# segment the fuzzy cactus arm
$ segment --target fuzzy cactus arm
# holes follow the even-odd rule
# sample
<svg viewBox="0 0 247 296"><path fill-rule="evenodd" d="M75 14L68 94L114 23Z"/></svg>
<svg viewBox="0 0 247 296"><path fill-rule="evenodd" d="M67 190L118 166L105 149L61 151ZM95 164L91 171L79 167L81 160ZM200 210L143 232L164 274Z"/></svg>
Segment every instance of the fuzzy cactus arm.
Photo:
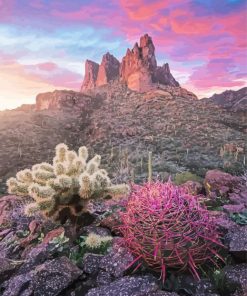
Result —
<svg viewBox="0 0 247 296"><path fill-rule="evenodd" d="M83 199L88 199L90 197L90 193L92 190L92 183L90 179L90 177L88 173L85 172L80 176L79 181L80 187L79 192L79 196Z"/></svg>
<svg viewBox="0 0 247 296"><path fill-rule="evenodd" d="M66 160L71 163L73 162L73 160L77 158L77 155L75 151L67 151L66 156Z"/></svg>
<svg viewBox="0 0 247 296"><path fill-rule="evenodd" d="M23 170L19 171L16 175L18 181L29 184L33 182L33 180L32 171L28 169Z"/></svg>
<svg viewBox="0 0 247 296"><path fill-rule="evenodd" d="M79 157L85 161L86 162L88 158L89 154L88 155L88 150L86 146L83 146L79 148L78 153Z"/></svg>
<svg viewBox="0 0 247 296"><path fill-rule="evenodd" d="M36 201L38 202L38 201L43 199L48 198L52 199L55 194L55 191L49 186L42 186L38 184L33 184L29 186L28 192L31 197Z"/></svg>
<svg viewBox="0 0 247 296"><path fill-rule="evenodd" d="M68 149L68 146L66 144L62 143L60 144L58 144L55 149L56 151L56 158L57 158L59 162L63 162L66 161L66 157Z"/></svg>
<svg viewBox="0 0 247 296"><path fill-rule="evenodd" d="M8 193L11 194L15 194L19 196L27 196L28 194L28 185L29 184L18 181L16 178L9 178L6 183L8 187Z"/></svg>
<svg viewBox="0 0 247 296"><path fill-rule="evenodd" d="M95 173L98 169L100 165L101 159L102 158L98 155L94 156L87 164L86 169L87 173L91 175Z"/></svg>
<svg viewBox="0 0 247 296"><path fill-rule="evenodd" d="M39 163L39 168L42 170L47 171L51 173L54 173L54 169L52 165L48 163L44 162L40 164Z"/></svg>

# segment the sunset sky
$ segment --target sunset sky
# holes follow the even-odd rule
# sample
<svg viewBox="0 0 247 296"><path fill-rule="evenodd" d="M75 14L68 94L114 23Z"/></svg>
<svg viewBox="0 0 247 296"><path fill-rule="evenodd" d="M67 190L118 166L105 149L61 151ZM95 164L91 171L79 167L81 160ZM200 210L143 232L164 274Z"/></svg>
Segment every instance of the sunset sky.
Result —
<svg viewBox="0 0 247 296"><path fill-rule="evenodd" d="M247 0L158 0L152 1L140 0L0 0L0 110L7 108L13 108L25 103L34 103L37 93L60 89L70 89L79 90L84 74L84 63L87 58L100 63L102 55L108 51L113 54L120 60L126 52L127 47L132 47L142 34L147 33L153 38L156 49L158 64L169 63L173 76L179 81L181 85L194 92L201 98L226 89L238 89L246 85L247 77Z"/></svg>

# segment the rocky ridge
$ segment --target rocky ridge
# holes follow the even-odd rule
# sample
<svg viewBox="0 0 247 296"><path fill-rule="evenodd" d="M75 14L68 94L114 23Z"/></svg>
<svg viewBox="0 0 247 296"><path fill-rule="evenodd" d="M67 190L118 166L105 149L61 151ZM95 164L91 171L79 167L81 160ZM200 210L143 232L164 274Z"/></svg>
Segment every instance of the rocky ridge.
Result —
<svg viewBox="0 0 247 296"><path fill-rule="evenodd" d="M204 100L213 102L214 103L218 105L231 111L238 112L246 112L247 108L247 86L236 91L231 90L227 90L222 93L218 94L214 94L213 96L209 98L205 98Z"/></svg>
<svg viewBox="0 0 247 296"><path fill-rule="evenodd" d="M157 66L157 63L155 55L155 47L151 37L146 34L140 38L140 46L136 42L132 50L128 49L125 56L123 58L121 63L112 55L108 53L103 56L102 61L100 65L94 62L87 60L85 64L85 75L81 90L83 92L99 86L107 84L111 81L118 80L127 85L129 89L140 92L144 92L150 90L159 84L174 86L179 86L179 83L175 80L170 71L169 65L167 63L162 66Z"/></svg>

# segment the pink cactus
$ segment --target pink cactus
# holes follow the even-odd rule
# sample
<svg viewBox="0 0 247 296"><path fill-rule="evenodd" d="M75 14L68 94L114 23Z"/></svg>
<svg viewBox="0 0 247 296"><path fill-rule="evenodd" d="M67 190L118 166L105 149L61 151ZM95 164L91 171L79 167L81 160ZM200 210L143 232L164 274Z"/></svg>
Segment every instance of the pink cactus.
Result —
<svg viewBox="0 0 247 296"><path fill-rule="evenodd" d="M144 262L150 267L156 271L161 272L161 276L164 282L167 268L181 271L189 270L199 280L198 267L207 261L216 264L215 259L216 256L222 259L217 253L218 248L222 245L219 240L219 234L213 221L210 217L208 211L200 205L196 198L188 194L185 190L174 185L170 182L164 183L156 182L154 183L147 183L142 186L134 186L128 202L126 212L121 214L122 224L119 229L124 237L124 240L127 246L136 257L135 262L140 260L138 267Z"/></svg>

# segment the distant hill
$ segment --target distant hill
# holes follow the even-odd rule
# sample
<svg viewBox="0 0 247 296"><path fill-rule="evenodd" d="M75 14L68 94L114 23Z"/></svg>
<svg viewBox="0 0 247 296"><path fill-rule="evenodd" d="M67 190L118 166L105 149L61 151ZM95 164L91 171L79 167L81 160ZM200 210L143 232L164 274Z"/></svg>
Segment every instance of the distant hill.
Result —
<svg viewBox="0 0 247 296"><path fill-rule="evenodd" d="M204 100L213 102L214 103L222 107L232 111L247 111L247 86L236 91L231 90L227 90L220 94L214 94L213 96L209 98L205 98Z"/></svg>

